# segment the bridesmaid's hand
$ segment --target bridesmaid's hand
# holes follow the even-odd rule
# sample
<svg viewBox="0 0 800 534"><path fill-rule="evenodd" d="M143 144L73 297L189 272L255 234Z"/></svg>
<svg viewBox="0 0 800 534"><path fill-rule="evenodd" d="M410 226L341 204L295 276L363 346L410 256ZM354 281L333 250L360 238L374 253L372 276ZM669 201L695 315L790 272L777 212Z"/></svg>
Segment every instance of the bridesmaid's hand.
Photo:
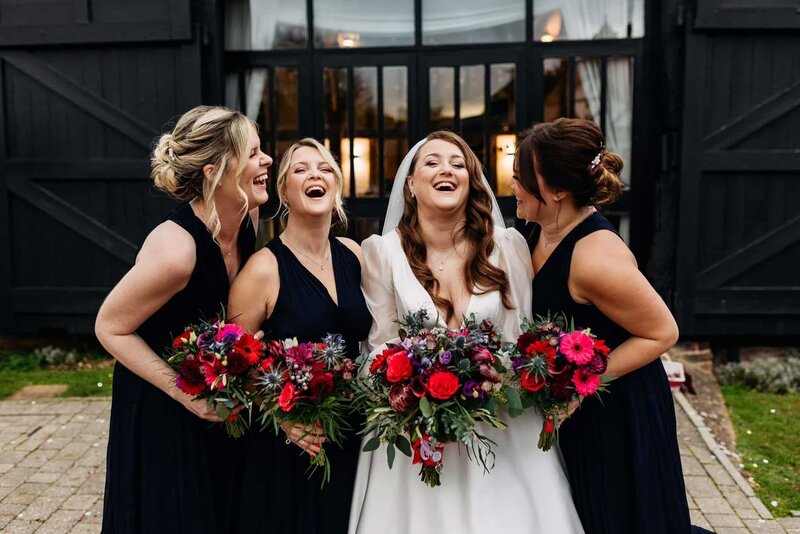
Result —
<svg viewBox="0 0 800 534"><path fill-rule="evenodd" d="M175 388L173 394L173 398L182 405L189 411L198 417L205 420L213 422L222 422L223 420L218 416L213 408L204 400L194 398Z"/></svg>
<svg viewBox="0 0 800 534"><path fill-rule="evenodd" d="M577 397L579 398L572 401L568 404L566 413L559 414L557 422L557 426L560 427L563 423L567 419L579 408L582 402L583 397Z"/></svg>
<svg viewBox="0 0 800 534"><path fill-rule="evenodd" d="M320 425L302 425L298 423L285 422L280 425L286 434L288 440L292 442L313 457L315 457L321 452L321 446L326 440Z"/></svg>

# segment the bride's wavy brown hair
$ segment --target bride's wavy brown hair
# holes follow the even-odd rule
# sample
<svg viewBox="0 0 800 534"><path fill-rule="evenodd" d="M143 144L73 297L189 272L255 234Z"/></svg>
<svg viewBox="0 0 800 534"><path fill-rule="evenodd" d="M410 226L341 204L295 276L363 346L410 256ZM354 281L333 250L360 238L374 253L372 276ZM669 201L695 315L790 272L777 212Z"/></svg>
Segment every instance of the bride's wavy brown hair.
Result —
<svg viewBox="0 0 800 534"><path fill-rule="evenodd" d="M465 213L466 219L463 231L468 244L469 257L464 270L466 288L472 288L472 295L479 295L499 290L503 305L506 309L512 309L508 278L505 272L488 261L495 247L491 192L483 185L481 165L477 157L466 142L457 134L447 131L436 131L427 136L426 141L415 154L410 166L409 175L414 174L420 152L427 143L434 140L442 140L457 146L463 154L469 177L469 191ZM404 251L412 271L417 279L430 295L436 307L445 311L447 323L455 315L453 303L439 295L439 283L426 263L427 255L427 248L420 231L416 198L412 196L407 182L403 192L404 198L404 210L397 229Z"/></svg>

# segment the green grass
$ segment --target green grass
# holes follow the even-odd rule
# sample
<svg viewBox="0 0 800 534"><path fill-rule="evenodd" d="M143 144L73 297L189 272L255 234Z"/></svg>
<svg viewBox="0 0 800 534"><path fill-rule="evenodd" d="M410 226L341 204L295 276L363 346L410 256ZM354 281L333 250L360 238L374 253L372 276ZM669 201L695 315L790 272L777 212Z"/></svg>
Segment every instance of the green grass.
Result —
<svg viewBox="0 0 800 534"><path fill-rule="evenodd" d="M40 360L31 354L23 352L1 352L0 357L0 400L7 397L21 388L28 385L63 384L68 386L67 391L59 396L75 396L79 397L102 396L107 396L111 394L111 388L113 368L65 370L52 370L42 366Z"/></svg>
<svg viewBox="0 0 800 534"><path fill-rule="evenodd" d="M745 469L756 481L754 489L760 498L777 517L791 516L790 510L800 510L800 392L783 395L756 392L737 385L728 385L721 388L735 428L737 437L737 452L742 455L741 463L745 464ZM778 503L777 508L770 505L774 500Z"/></svg>

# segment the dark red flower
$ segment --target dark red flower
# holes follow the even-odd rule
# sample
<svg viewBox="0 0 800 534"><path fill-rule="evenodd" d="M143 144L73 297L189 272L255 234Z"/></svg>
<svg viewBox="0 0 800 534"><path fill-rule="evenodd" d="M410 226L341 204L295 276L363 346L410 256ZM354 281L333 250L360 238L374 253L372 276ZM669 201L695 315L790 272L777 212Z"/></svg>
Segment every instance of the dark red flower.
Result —
<svg viewBox="0 0 800 534"><path fill-rule="evenodd" d="M410 385L399 384L395 384L391 386L388 396L389 403L393 409L399 413L403 414L407 413L416 406L418 401L416 396L414 394Z"/></svg>
<svg viewBox="0 0 800 534"><path fill-rule="evenodd" d="M404 350L403 352L395 353L389 355L386 360L387 366L386 377L388 381L394 383L403 381L411 377L413 373L413 368L410 360L406 352Z"/></svg>
<svg viewBox="0 0 800 534"><path fill-rule="evenodd" d="M566 369L561 374L554 375L549 385L551 394L558 400L566 400L571 398L574 393L574 385L572 381L573 373L570 369Z"/></svg>
<svg viewBox="0 0 800 534"><path fill-rule="evenodd" d="M459 389L459 381L457 376L451 372L443 371L436 371L430 377L428 383L428 390L433 398L441 400L446 400L453 396Z"/></svg>
<svg viewBox="0 0 800 534"><path fill-rule="evenodd" d="M308 386L311 394L310 397L313 400L324 398L331 394L334 388L333 377L333 373L329 372L322 372L324 373L315 374L311 379Z"/></svg>
<svg viewBox="0 0 800 534"><path fill-rule="evenodd" d="M231 350L227 357L227 373L234 375L240 375L244 373L249 369L251 365L245 355L236 350Z"/></svg>
<svg viewBox="0 0 800 534"><path fill-rule="evenodd" d="M602 375L606 371L607 365L607 361L605 357L600 354L595 353L591 361L583 367L590 373L598 375Z"/></svg>
<svg viewBox="0 0 800 534"><path fill-rule="evenodd" d="M472 353L471 360L478 363L489 362L494 363L495 359L491 352L489 351L487 347L481 345L474 347Z"/></svg>
<svg viewBox="0 0 800 534"><path fill-rule="evenodd" d="M427 387L423 379L423 377L418 375L414 377L411 381L410 385L412 393L418 398L424 397L427 392Z"/></svg>
<svg viewBox="0 0 800 534"><path fill-rule="evenodd" d="M201 370L202 363L195 358L186 358L180 365L178 369L178 375L176 379L176 386L185 393L190 395L195 396L203 392L206 386L203 374Z"/></svg>
<svg viewBox="0 0 800 534"><path fill-rule="evenodd" d="M602 354L602 355L607 356L612 350L605 344L604 340L598 339L594 339L594 349Z"/></svg>
<svg viewBox="0 0 800 534"><path fill-rule="evenodd" d="M517 348L519 352L525 354L528 346L538 341L538 337L532 333L528 332L520 335L517 342Z"/></svg>
<svg viewBox="0 0 800 534"><path fill-rule="evenodd" d="M273 357L266 357L260 362L259 366L263 371L267 372L271 369L274 364L275 360Z"/></svg>

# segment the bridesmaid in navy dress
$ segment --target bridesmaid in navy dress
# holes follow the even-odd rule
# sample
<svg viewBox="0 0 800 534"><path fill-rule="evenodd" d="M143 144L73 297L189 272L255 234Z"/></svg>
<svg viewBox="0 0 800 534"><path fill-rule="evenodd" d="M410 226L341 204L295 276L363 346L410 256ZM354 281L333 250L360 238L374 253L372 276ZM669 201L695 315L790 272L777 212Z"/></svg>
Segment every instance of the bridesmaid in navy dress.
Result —
<svg viewBox="0 0 800 534"><path fill-rule="evenodd" d="M285 231L262 250L253 255L232 287L229 305L230 317L252 331L262 329L266 339L296 338L300 342L317 342L329 332L344 336L350 358L359 355L359 342L367 337L372 321L360 288L362 263L360 247L350 239L333 237L330 233L334 214L340 223L346 222L342 206L343 177L329 151L313 139L303 139L288 150L282 159L276 184L279 197L288 214ZM294 533L344 533L347 529L360 442L355 433L360 427L360 420L352 418L353 433L342 448L328 442L316 427L282 425L284 435L276 436L270 428L262 433L253 428L245 439L244 473L238 528L245 532ZM321 490L319 472L308 480L309 455L317 455L323 446L332 466L331 481Z"/></svg>
<svg viewBox="0 0 800 534"><path fill-rule="evenodd" d="M173 132L161 136L152 156L152 177L157 187L184 202L147 236L134 265L112 291L97 314L96 336L118 361L114 374L102 532L165 532L210 533L231 531L233 495L240 484L236 464L241 455L239 442L227 438L222 425L211 425L220 419L201 401L195 401L174 386L175 373L158 357L188 323L217 315L228 298L229 284L254 251L257 208L267 200L266 180L271 158L262 152L254 123L241 114L227 109L201 106L182 115Z"/></svg>
<svg viewBox="0 0 800 534"><path fill-rule="evenodd" d="M576 326L588 327L612 349L606 376L616 377L600 401L595 396L570 406L570 416L561 424L559 441L578 513L587 534L682 534L691 530L676 433L676 424L672 398L659 356L676 342L679 332L668 308L638 269L634 258L613 227L595 208L615 201L621 190L621 158L605 148L601 131L593 122L579 119L562 119L536 125L520 143L516 161L516 176L512 184L517 200L517 216L537 225L531 242L534 270L533 315L562 312L574 318Z"/></svg>

